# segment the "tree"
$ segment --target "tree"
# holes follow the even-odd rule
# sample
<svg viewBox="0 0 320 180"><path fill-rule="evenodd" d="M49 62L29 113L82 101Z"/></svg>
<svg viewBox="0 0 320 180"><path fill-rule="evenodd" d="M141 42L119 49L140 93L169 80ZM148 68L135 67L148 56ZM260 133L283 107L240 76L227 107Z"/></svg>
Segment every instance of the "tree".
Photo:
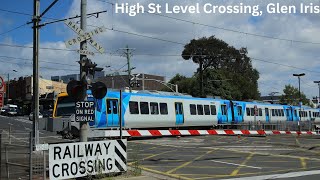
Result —
<svg viewBox="0 0 320 180"><path fill-rule="evenodd" d="M294 87L290 85L285 85L285 89L284 87L283 92L285 94L283 94L280 99L280 103L282 103L292 105L299 105L299 99L300 95L299 94L299 89ZM301 94L301 100L302 104L307 105L309 105L309 103L307 99L305 94L302 91Z"/></svg>
<svg viewBox="0 0 320 180"><path fill-rule="evenodd" d="M225 42L212 36L208 37L209 38L204 37L197 40L193 39L183 48L182 57L186 60L192 59L194 63L200 64L195 75L195 77L199 83L199 93L197 96L203 97L207 95L219 96L227 98L231 98L240 100L247 99L258 99L259 95L258 86L259 72L251 66L251 59L247 56L248 52L246 48L240 48L239 50L229 45ZM224 82L225 78L233 79L229 82ZM214 82L214 80L222 80L218 81ZM221 79L218 77L224 77Z"/></svg>

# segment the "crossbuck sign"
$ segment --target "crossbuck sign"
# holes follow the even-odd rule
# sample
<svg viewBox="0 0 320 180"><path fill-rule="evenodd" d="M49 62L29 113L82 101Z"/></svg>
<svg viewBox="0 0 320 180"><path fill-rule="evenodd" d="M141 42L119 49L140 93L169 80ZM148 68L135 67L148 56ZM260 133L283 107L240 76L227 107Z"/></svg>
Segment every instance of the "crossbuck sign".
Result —
<svg viewBox="0 0 320 180"><path fill-rule="evenodd" d="M92 39L92 37L97 35L105 31L105 27L99 27L89 32L85 32L78 26L73 22L69 20L65 20L64 23L71 29L78 34L78 37L65 41L66 46L69 47L76 44L86 40L88 40L89 44L102 54L105 52L104 48L102 46ZM78 50L78 53L88 55L94 55L94 53L81 49L83 50Z"/></svg>

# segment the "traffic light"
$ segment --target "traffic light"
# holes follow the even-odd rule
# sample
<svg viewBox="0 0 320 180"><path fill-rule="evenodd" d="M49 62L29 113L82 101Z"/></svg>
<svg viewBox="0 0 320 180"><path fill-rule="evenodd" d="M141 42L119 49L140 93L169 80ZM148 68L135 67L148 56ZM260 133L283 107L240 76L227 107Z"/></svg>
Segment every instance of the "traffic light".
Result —
<svg viewBox="0 0 320 180"><path fill-rule="evenodd" d="M93 97L97 99L101 99L104 98L107 92L107 88L105 84L101 82L96 82L91 84L91 89Z"/></svg>
<svg viewBox="0 0 320 180"><path fill-rule="evenodd" d="M85 99L86 96L87 84L82 81L71 80L67 85L67 91L68 95L76 101L80 101Z"/></svg>

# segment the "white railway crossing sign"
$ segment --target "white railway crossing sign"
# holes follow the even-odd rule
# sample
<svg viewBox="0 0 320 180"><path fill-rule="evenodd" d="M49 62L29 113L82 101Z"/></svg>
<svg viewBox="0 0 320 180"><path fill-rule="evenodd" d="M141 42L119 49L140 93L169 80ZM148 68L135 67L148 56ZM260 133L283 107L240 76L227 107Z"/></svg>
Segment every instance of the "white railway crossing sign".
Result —
<svg viewBox="0 0 320 180"><path fill-rule="evenodd" d="M90 43L89 44L102 54L106 51L104 49L102 46L92 39L94 35L95 36L98 35L105 31L105 26L99 27L89 32L85 32L75 23L69 20L65 20L64 23L71 29L78 34L78 37L65 41L66 46L69 47L76 44L86 40ZM82 49L77 51L78 53L88 55L93 55L95 54L86 50Z"/></svg>
<svg viewBox="0 0 320 180"><path fill-rule="evenodd" d="M120 140L94 141L90 142L65 143L63 144L49 144L49 175L51 180L60 179L67 179L86 176L91 175L102 174L127 171L127 139L122 139Z"/></svg>

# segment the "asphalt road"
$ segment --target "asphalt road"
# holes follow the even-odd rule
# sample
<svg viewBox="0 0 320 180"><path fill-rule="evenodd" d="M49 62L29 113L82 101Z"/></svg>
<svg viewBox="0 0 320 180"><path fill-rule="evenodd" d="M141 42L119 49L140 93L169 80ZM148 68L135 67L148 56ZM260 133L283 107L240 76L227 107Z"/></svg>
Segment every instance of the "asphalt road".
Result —
<svg viewBox="0 0 320 180"><path fill-rule="evenodd" d="M164 175L178 179L184 179L188 180L193 179L241 179L271 179L286 179L290 177L290 179L320 179L320 136L301 136L297 138L291 135L284 136L250 137L226 136L205 136L172 138L165 138L129 141L128 146L128 152L129 164L139 166L144 170Z"/></svg>

